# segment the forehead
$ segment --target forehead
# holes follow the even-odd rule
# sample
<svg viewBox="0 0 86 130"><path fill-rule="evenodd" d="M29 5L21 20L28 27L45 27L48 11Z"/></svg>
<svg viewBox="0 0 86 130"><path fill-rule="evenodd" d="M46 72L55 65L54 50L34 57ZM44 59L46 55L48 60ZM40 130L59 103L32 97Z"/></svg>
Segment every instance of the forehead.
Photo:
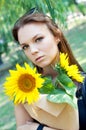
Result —
<svg viewBox="0 0 86 130"><path fill-rule="evenodd" d="M39 34L47 35L45 34L50 33L51 33L46 24L45 23L33 22L28 24L27 24L21 27L18 32L18 38L20 43L27 41L29 38L30 39ZM28 38L28 39L27 39L27 38Z"/></svg>
<svg viewBox="0 0 86 130"><path fill-rule="evenodd" d="M29 39L30 36L30 38L34 36L35 35L39 34L40 32L42 34L51 33L46 24L44 23L40 23L32 22L34 23L30 23L25 25L19 29L18 34L18 38L20 42L20 39L25 39L26 37L27 35Z"/></svg>

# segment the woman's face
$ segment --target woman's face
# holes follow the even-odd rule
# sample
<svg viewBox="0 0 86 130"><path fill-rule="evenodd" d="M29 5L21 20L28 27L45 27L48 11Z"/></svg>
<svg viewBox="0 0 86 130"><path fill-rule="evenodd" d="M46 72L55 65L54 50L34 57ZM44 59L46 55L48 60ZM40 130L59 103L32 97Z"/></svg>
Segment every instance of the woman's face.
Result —
<svg viewBox="0 0 86 130"><path fill-rule="evenodd" d="M59 51L57 46L58 42L57 42L58 40L51 32L46 25L47 24L42 23L38 23L34 22L23 26L23 27L19 29L18 34L18 39L20 43L20 45L24 51L27 57L36 65L43 68L48 66L52 64L54 64L59 61Z"/></svg>

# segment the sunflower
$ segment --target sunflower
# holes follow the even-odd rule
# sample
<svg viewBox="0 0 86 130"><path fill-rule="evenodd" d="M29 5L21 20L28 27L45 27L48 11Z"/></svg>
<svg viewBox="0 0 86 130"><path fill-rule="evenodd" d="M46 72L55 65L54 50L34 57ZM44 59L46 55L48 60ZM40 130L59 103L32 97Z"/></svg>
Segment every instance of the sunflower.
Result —
<svg viewBox="0 0 86 130"><path fill-rule="evenodd" d="M69 66L67 70L67 74L68 74L70 78L71 76L73 80L74 79L79 82L81 82L85 79L84 78L80 73L78 67L76 65L73 65Z"/></svg>
<svg viewBox="0 0 86 130"><path fill-rule="evenodd" d="M25 65L25 67L21 67L18 63L16 66L16 70L10 70L9 73L10 71L10 76L6 78L6 80L4 84L5 92L10 98L12 101L13 99L15 104L22 103L26 102L26 101L30 104L38 100L39 96L39 93L38 88L41 88L43 83L44 83L44 79L42 77L41 79L41 74L37 73L36 68L32 69L27 63L23 64Z"/></svg>
<svg viewBox="0 0 86 130"><path fill-rule="evenodd" d="M68 76L72 78L73 79L74 79L79 82L83 82L84 78L85 77L81 75L77 65L69 65L69 63L68 59L69 59L68 55L64 53L60 53L60 64L61 68L65 70Z"/></svg>
<svg viewBox="0 0 86 130"><path fill-rule="evenodd" d="M60 52L60 65L63 69L67 70L67 68L69 65L68 58L67 54L63 53Z"/></svg>

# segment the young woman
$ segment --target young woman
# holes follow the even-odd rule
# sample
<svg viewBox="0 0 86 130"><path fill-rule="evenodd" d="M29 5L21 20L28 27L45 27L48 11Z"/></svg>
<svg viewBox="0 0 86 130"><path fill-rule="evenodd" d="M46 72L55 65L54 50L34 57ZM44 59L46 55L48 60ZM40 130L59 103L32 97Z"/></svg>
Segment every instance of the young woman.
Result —
<svg viewBox="0 0 86 130"><path fill-rule="evenodd" d="M56 62L58 63L60 59L59 54L60 52L67 53L69 57L69 61L70 65L72 64L76 64L79 68L80 71L83 71L81 67L74 57L72 52L62 32L59 28L57 24L54 23L52 19L46 15L42 14L44 13L34 12L28 13L22 16L15 24L13 30L13 35L15 39L20 45L21 47L24 51L26 55L33 63L37 68L38 72L39 72L45 76L49 75L51 76L53 81L54 81L56 76L58 75L56 71L54 70L52 66L54 66ZM86 108L84 105L84 97L82 93L82 88L86 88L85 83L83 84L78 84L77 82L77 94L79 112L70 106L66 104L58 104L58 105L47 102L44 97L41 98L37 105L33 104L34 105L28 105L27 103L23 104L16 105L15 108L15 112L17 125L17 129L20 130L55 130L53 129L60 130L82 130L84 126L86 129Z"/></svg>

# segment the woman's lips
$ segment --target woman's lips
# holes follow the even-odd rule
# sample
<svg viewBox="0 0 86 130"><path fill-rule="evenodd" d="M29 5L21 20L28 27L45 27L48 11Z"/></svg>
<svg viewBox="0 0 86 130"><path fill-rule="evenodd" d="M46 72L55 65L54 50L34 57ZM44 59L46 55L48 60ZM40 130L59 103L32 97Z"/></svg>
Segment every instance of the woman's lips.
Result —
<svg viewBox="0 0 86 130"><path fill-rule="evenodd" d="M45 56L41 56L37 58L36 57L36 62L39 62L44 59L42 58Z"/></svg>

